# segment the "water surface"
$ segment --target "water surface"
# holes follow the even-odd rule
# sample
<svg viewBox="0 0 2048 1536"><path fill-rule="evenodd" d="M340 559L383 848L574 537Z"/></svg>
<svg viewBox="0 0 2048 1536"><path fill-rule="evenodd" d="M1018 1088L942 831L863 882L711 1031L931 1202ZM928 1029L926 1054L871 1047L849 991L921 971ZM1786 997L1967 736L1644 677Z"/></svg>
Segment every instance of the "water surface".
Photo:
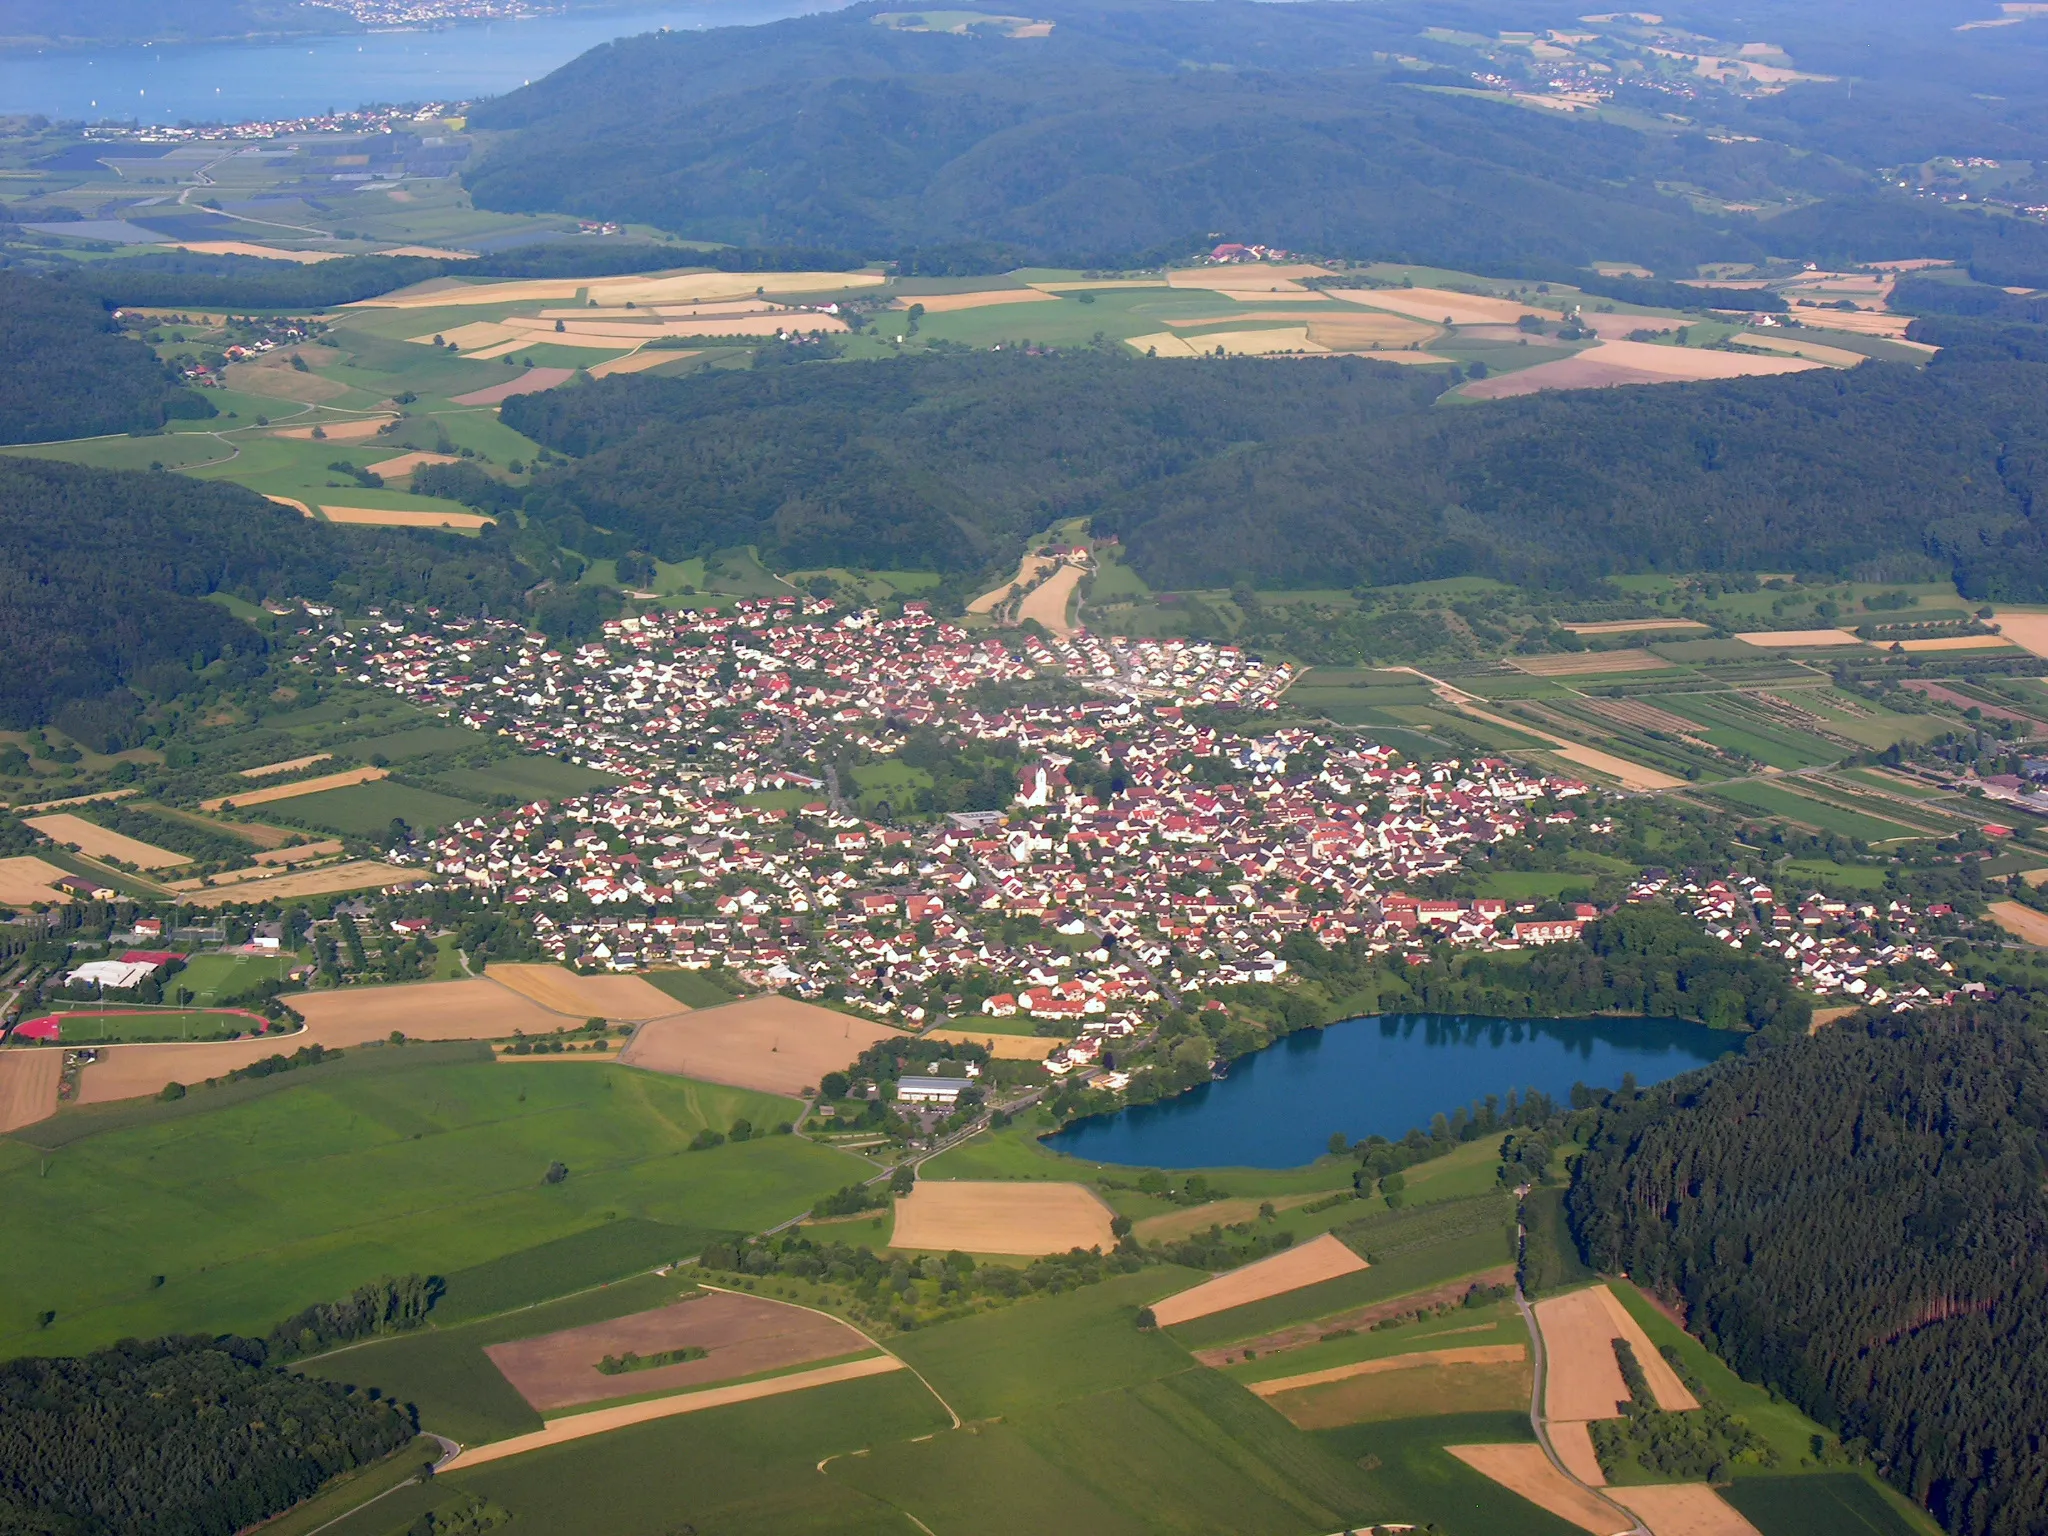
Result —
<svg viewBox="0 0 2048 1536"><path fill-rule="evenodd" d="M57 119L138 121L142 123L236 122L316 115L380 103L470 100L515 89L605 42L666 27L680 30L765 22L837 8L841 0L700 0L642 10L562 14L523 19L460 24L439 30L389 31L260 43L230 43L0 52L0 112L41 113Z"/></svg>
<svg viewBox="0 0 2048 1536"><path fill-rule="evenodd" d="M1296 1034L1233 1064L1227 1077L1173 1099L1083 1121L1045 1140L1056 1151L1093 1161L1165 1168L1299 1166L1325 1152L1332 1131L1354 1140L1377 1134L1393 1139L1476 1100L1534 1087L1563 1102L1574 1083L1612 1089L1629 1073L1643 1086L1662 1081L1741 1048L1742 1037L1679 1021L1625 1018L1513 1020L1420 1013L1358 1019Z"/></svg>

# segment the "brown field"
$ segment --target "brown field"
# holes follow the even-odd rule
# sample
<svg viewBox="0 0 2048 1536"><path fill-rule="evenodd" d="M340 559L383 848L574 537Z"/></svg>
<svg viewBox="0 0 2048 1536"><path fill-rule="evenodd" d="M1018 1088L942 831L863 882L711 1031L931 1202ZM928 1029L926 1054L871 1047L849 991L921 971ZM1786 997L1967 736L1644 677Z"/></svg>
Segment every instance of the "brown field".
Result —
<svg viewBox="0 0 2048 1536"><path fill-rule="evenodd" d="M110 800L130 797L141 792L135 787L127 787L14 806L13 810L17 816L55 810L100 800Z"/></svg>
<svg viewBox="0 0 2048 1536"><path fill-rule="evenodd" d="M1358 1377L1399 1371L1466 1365L1517 1364L1527 1359L1527 1348L1522 1344L1453 1347L1371 1359L1296 1375L1245 1384L1254 1395L1269 1398L1288 1392L1345 1381Z"/></svg>
<svg viewBox="0 0 2048 1536"><path fill-rule="evenodd" d="M542 392L568 382L574 375L574 370L560 367L537 367L524 370L512 379L455 397L453 403L463 405L496 405L515 394Z"/></svg>
<svg viewBox="0 0 2048 1536"><path fill-rule="evenodd" d="M758 1297L713 1290L656 1309L546 1335L487 1346L484 1351L505 1378L535 1410L542 1412L621 1397L687 1389L868 1350L873 1344L855 1328L823 1313ZM596 1368L603 1356L632 1352L644 1355L690 1346L706 1349L705 1358L617 1375L605 1375Z"/></svg>
<svg viewBox="0 0 2048 1536"><path fill-rule="evenodd" d="M1299 1289L1367 1268L1366 1262L1334 1236L1325 1234L1210 1280L1159 1302L1152 1310L1160 1326L1167 1327Z"/></svg>
<svg viewBox="0 0 2048 1536"><path fill-rule="evenodd" d="M1635 620L1564 624L1560 627L1580 635L1590 635L1660 631L1705 629L1709 627L1699 621L1676 619L1641 619Z"/></svg>
<svg viewBox="0 0 2048 1536"><path fill-rule="evenodd" d="M1688 738L1695 736L1703 728L1697 723L1634 699L1588 699L1581 700L1581 706L1618 723L1646 728Z"/></svg>
<svg viewBox="0 0 2048 1536"><path fill-rule="evenodd" d="M241 777L258 778L302 769L330 759L331 753L322 752L307 756L240 770Z"/></svg>
<svg viewBox="0 0 2048 1536"><path fill-rule="evenodd" d="M1988 913L1999 926L2028 944L2048 947L2048 916L2011 899L1989 903Z"/></svg>
<svg viewBox="0 0 2048 1536"><path fill-rule="evenodd" d="M1125 338L1125 344L1142 354L1150 354L1162 358L1190 359L1198 355L1193 344L1176 334L1169 332L1163 332Z"/></svg>
<svg viewBox="0 0 2048 1536"><path fill-rule="evenodd" d="M1552 389L1582 389L1634 384L1683 382L1799 372L1822 366L1806 359L1713 351L1622 340L1602 340L1570 357L1505 374L1500 374L1462 386L1462 394L1479 399L1507 398Z"/></svg>
<svg viewBox="0 0 2048 1536"><path fill-rule="evenodd" d="M490 517L468 512L369 508L323 504L321 510L328 522L337 524L390 527L441 527L457 529L477 529L495 521Z"/></svg>
<svg viewBox="0 0 2048 1536"><path fill-rule="evenodd" d="M205 811L217 811L228 805L247 806L294 798L381 779L386 776L386 770L375 767L363 767L309 779L202 801L199 808Z"/></svg>
<svg viewBox="0 0 2048 1536"><path fill-rule="evenodd" d="M1646 650L1634 649L1522 656L1511 656L1505 659L1518 669L1537 676L1586 676L1665 669L1672 664Z"/></svg>
<svg viewBox="0 0 2048 1536"><path fill-rule="evenodd" d="M229 387L246 393L313 404L343 396L348 392L348 386L339 381L292 369L280 359L276 362L232 363L222 373Z"/></svg>
<svg viewBox="0 0 2048 1536"><path fill-rule="evenodd" d="M979 596L967 605L970 613L988 612L1005 599L1012 586L1026 587L1051 565L1052 561L1027 552L1020 560L1018 570L1011 580Z"/></svg>
<svg viewBox="0 0 2048 1536"><path fill-rule="evenodd" d="M602 307L622 307L629 301L642 306L756 296L757 289L769 294L829 293L879 285L885 280L879 273L814 272L738 273L690 271L676 273L633 275L588 279L486 281L472 284L448 279L434 280L347 306L412 309L515 304L588 298Z"/></svg>
<svg viewBox="0 0 2048 1536"><path fill-rule="evenodd" d="M1587 1420L1619 1417L1619 1404L1628 1398L1611 1342L1619 1337L1630 1342L1659 1407L1668 1411L1691 1410L1699 1406L1638 1325L1603 1284L1536 1302L1534 1309L1544 1340L1549 1361L1543 1414L1550 1420Z"/></svg>
<svg viewBox="0 0 2048 1536"><path fill-rule="evenodd" d="M922 305L926 312L935 314L1000 305L1056 300L1058 296L1033 288L1021 288L948 294L904 295L898 300L907 308L913 304Z"/></svg>
<svg viewBox="0 0 2048 1536"><path fill-rule="evenodd" d="M288 869L332 858L343 851L344 845L340 840L330 839L287 847L272 847L252 855L252 865L207 876L168 882L168 888L175 891L202 889L209 885L222 885L275 878ZM232 824L223 824L223 830L241 831Z"/></svg>
<svg viewBox="0 0 2048 1536"><path fill-rule="evenodd" d="M999 1034L981 1034L969 1029L940 1029L927 1031L922 1037L952 1043L976 1044L988 1049L993 1058L1003 1060L1042 1061L1055 1049L1066 1043L1063 1039L1055 1037Z"/></svg>
<svg viewBox="0 0 2048 1536"><path fill-rule="evenodd" d="M1765 649L1774 649L1860 646L1866 643L1849 631L1837 628L1744 632L1737 633L1734 638L1746 644Z"/></svg>
<svg viewBox="0 0 2048 1536"><path fill-rule="evenodd" d="M422 872L366 859L282 874L267 872L262 878L249 871L238 883L211 886L190 893L181 898L193 906L210 907L255 900L282 900L376 888L421 880Z"/></svg>
<svg viewBox="0 0 2048 1536"><path fill-rule="evenodd" d="M2032 654L2039 656L2048 656L2048 613L2028 613L1999 610L1994 619L2005 638Z"/></svg>
<svg viewBox="0 0 2048 1536"><path fill-rule="evenodd" d="M25 823L61 845L74 845L88 856L120 860L144 869L171 868L192 863L192 858L111 831L75 815L60 813L24 818Z"/></svg>
<svg viewBox="0 0 2048 1536"><path fill-rule="evenodd" d="M1802 324L1823 331L1831 330L1862 336L1875 336L1898 341L1918 349L1927 344L1904 342L1905 334L1913 316L1885 311L1860 310L1856 311L1827 311L1800 315ZM1926 347L1929 352L1940 350L1933 347Z"/></svg>
<svg viewBox="0 0 2048 1536"><path fill-rule="evenodd" d="M662 349L635 352L602 361L585 370L594 378L608 377L617 374L634 373L651 370L665 363L699 356L696 350Z"/></svg>
<svg viewBox="0 0 2048 1536"><path fill-rule="evenodd" d="M237 240L171 242L171 248L202 254L223 255L234 255L307 264L313 264L338 258L345 253L339 252L288 251Z"/></svg>
<svg viewBox="0 0 2048 1536"><path fill-rule="evenodd" d="M381 428L397 418L385 416L372 418L354 419L319 423L327 441L355 441L375 436ZM271 435L283 439L308 440L312 438L313 426L277 428Z"/></svg>
<svg viewBox="0 0 2048 1536"><path fill-rule="evenodd" d="M426 465L460 462L456 455L414 450L369 466L368 471L387 478L409 475L416 469Z"/></svg>
<svg viewBox="0 0 2048 1536"><path fill-rule="evenodd" d="M1655 1536L1760 1536L1755 1527L1706 1484L1672 1484L1628 1488L1615 1491L1609 1496L1642 1519Z"/></svg>
<svg viewBox="0 0 2048 1536"><path fill-rule="evenodd" d="M543 1430L463 1450L454 1464L465 1468L667 1417L807 1390L811 1388L906 1369L902 1360L885 1354L761 1380L584 1412L548 1422Z"/></svg>
<svg viewBox="0 0 2048 1536"><path fill-rule="evenodd" d="M1390 1317L1424 1308L1460 1302L1473 1285L1511 1285L1515 1267L1509 1263L1424 1290L1378 1302L1339 1315L1313 1320L1224 1347L1194 1351L1194 1358L1203 1365L1222 1366L1245 1357L1248 1349L1261 1358L1321 1341L1323 1334L1339 1328L1361 1332ZM1194 1209L1221 1210L1219 1204Z"/></svg>
<svg viewBox="0 0 2048 1536"><path fill-rule="evenodd" d="M443 344L452 344L464 353L469 353L514 339L519 334L506 325L492 321L476 321L452 328L440 334ZM434 341L434 332L408 338L413 343L431 345Z"/></svg>
<svg viewBox="0 0 2048 1536"><path fill-rule="evenodd" d="M1908 653L2011 648L2015 644L2001 635L1987 635L1977 636L1958 636L1914 639L1899 642L1901 650Z"/></svg>
<svg viewBox="0 0 2048 1536"><path fill-rule="evenodd" d="M1035 1257L1080 1248L1111 1248L1110 1212L1087 1186L1067 1183L918 1181L911 1194L896 1201L891 1248Z"/></svg>
<svg viewBox="0 0 2048 1536"><path fill-rule="evenodd" d="M637 975L584 976L556 964L491 964L485 977L546 1008L578 1020L601 1016L612 1022L638 1022L688 1011L685 1006Z"/></svg>
<svg viewBox="0 0 2048 1536"><path fill-rule="evenodd" d="M1582 1421L1554 1421L1546 1426L1553 1450L1569 1472L1581 1482L1593 1487L1605 1487L1607 1480L1594 1448L1588 1423Z"/></svg>
<svg viewBox="0 0 2048 1536"><path fill-rule="evenodd" d="M846 1068L869 1045L900 1033L885 1025L771 994L659 1020L639 1028L621 1058L626 1064L652 1071L794 1096L817 1084L825 1073Z"/></svg>
<svg viewBox="0 0 2048 1536"><path fill-rule="evenodd" d="M1504 299L1439 289L1415 288L1411 289L1329 290L1333 297L1368 308L1393 312L1435 324L1448 320L1457 325L1513 325L1522 315L1537 312L1533 305L1514 299Z"/></svg>
<svg viewBox="0 0 2048 1536"><path fill-rule="evenodd" d="M1532 1368L1528 1361L1490 1363L1442 1363L1435 1354L1395 1357L1417 1367L1362 1375L1323 1385L1308 1387L1264 1399L1298 1428L1314 1430L1353 1424L1471 1412L1526 1410L1531 1392Z"/></svg>
<svg viewBox="0 0 2048 1536"><path fill-rule="evenodd" d="M0 1134L5 1134L49 1118L56 1112L64 1052L57 1048L0 1048Z"/></svg>
<svg viewBox="0 0 2048 1536"><path fill-rule="evenodd" d="M1570 1481L1552 1465L1538 1444L1446 1446L1449 1453L1497 1483L1552 1514L1598 1536L1613 1536L1629 1530L1634 1522L1607 1502Z"/></svg>
<svg viewBox="0 0 2048 1536"><path fill-rule="evenodd" d="M170 1081L190 1084L217 1077L275 1054L288 1054L311 1041L308 1031L274 1038L254 1037L225 1042L198 1044L133 1044L99 1048L97 1062L85 1068L79 1080L78 1104L93 1104L155 1095Z"/></svg>
<svg viewBox="0 0 2048 1536"><path fill-rule="evenodd" d="M54 888L55 882L67 877L69 872L32 856L0 859L0 905L23 906L38 903L69 903L70 895Z"/></svg>
<svg viewBox="0 0 2048 1536"><path fill-rule="evenodd" d="M394 1029L415 1040L500 1039L521 1030L530 1035L550 1035L564 1024L563 1017L483 977L459 980L372 987L351 987L287 996L285 1003L307 1019L309 1039L337 1048L386 1038Z"/></svg>
<svg viewBox="0 0 2048 1536"><path fill-rule="evenodd" d="M1078 566L1064 563L1040 585L1025 595L1019 606L1019 619L1035 619L1056 636L1064 637L1072 633L1074 626L1069 622L1068 615L1072 599L1082 575Z"/></svg>
<svg viewBox="0 0 2048 1536"><path fill-rule="evenodd" d="M1853 368L1868 360L1864 354L1806 339L1802 336L1784 335L1758 332L1742 338L1745 344L1764 347L1772 351L1803 357L1827 366L1842 368Z"/></svg>

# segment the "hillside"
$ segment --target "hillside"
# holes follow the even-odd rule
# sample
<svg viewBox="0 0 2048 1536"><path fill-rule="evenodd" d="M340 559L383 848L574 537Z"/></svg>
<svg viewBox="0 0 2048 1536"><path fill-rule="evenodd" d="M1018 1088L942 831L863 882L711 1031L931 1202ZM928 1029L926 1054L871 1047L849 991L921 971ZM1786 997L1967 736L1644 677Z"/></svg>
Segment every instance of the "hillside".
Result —
<svg viewBox="0 0 2048 1536"><path fill-rule="evenodd" d="M0 443L26 443L161 427L168 415L209 417L215 408L195 392L181 387L143 344L120 333L97 300L18 273L0 270L0 353L9 364L0 375Z"/></svg>
<svg viewBox="0 0 2048 1536"><path fill-rule="evenodd" d="M1565 585L1624 570L1788 568L1827 574L1953 569L1971 592L2007 597L2048 593L2048 545L2026 516L2048 423L2041 366L1963 353L1923 371L1874 363L1849 373L1543 396L1456 410L1431 408L1443 381L1360 360L1157 364L1109 355L935 357L657 380L616 380L509 401L506 421L581 462L543 479L527 504L571 548L618 553L590 524L670 560L746 542L791 565L923 563L963 571L1013 558L1019 540L1059 518L1087 514L1126 543L1132 563L1157 587L1346 586L1476 573Z"/></svg>
<svg viewBox="0 0 2048 1536"><path fill-rule="evenodd" d="M2040 1530L2048 1517L2048 1475L2037 1449L2048 1428L2038 1381L2048 1365L2047 1286L2040 1264L2015 1261L2048 1245L2048 1205L2040 1186L2048 1108L2048 1058L2024 1000L2015 996L1994 1007L1842 1024L1681 1091L1658 1090L1607 1114L1577 1170L1567 1209L1592 1262L1684 1303L1692 1330L1710 1338L1745 1377L1765 1381L1823 1422L1868 1445L1887 1475L1961 1536Z"/></svg>

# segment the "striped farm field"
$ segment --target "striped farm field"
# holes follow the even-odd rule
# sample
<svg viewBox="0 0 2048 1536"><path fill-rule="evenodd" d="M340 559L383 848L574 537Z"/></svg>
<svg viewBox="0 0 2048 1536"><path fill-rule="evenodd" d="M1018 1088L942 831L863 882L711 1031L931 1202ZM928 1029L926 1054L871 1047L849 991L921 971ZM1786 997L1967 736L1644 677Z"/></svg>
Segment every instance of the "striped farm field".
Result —
<svg viewBox="0 0 2048 1536"><path fill-rule="evenodd" d="M1914 827L1831 805L1765 782L1742 780L1716 785L1708 794L1748 810L1759 811L1840 835L1876 842L1926 835Z"/></svg>

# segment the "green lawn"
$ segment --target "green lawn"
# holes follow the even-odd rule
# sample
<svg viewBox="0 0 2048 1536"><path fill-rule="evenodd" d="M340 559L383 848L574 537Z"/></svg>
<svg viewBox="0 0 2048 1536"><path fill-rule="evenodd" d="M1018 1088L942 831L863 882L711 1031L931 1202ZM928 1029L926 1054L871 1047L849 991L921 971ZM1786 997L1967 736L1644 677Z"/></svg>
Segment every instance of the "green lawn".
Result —
<svg viewBox="0 0 2048 1536"><path fill-rule="evenodd" d="M168 983L167 994L181 989L192 994L188 1000L203 1007L217 1004L226 998L238 995L267 980L284 978L298 957L284 954L273 956L243 956L220 954L204 954L193 957Z"/></svg>
<svg viewBox="0 0 2048 1536"><path fill-rule="evenodd" d="M427 832L481 814L478 804L427 790L381 781L344 787L278 802L275 809L294 818L347 834L381 838L393 819L403 819L415 833Z"/></svg>
<svg viewBox="0 0 2048 1536"><path fill-rule="evenodd" d="M162 1008L106 1013L85 1009L61 1014L61 1041L64 1045L148 1041L173 1041L188 1042L225 1040L252 1031L256 1022L244 1016L193 1009Z"/></svg>
<svg viewBox="0 0 2048 1536"><path fill-rule="evenodd" d="M562 1063L539 1069L454 1064L309 1080L217 1110L149 1120L73 1142L46 1156L20 1140L0 1138L0 1207L9 1211L11 1240L0 1251L0 1351L88 1349L123 1336L190 1330L260 1331L289 1313L387 1273L451 1273L631 1217L699 1231L753 1231L790 1216L868 1168L855 1158L790 1137L770 1137L695 1154L683 1150L697 1130L745 1116L760 1124L793 1117L788 1100L596 1063ZM540 1179L553 1160L568 1165L569 1178L551 1187ZM55 1325L38 1332L37 1312L56 1310Z"/></svg>

